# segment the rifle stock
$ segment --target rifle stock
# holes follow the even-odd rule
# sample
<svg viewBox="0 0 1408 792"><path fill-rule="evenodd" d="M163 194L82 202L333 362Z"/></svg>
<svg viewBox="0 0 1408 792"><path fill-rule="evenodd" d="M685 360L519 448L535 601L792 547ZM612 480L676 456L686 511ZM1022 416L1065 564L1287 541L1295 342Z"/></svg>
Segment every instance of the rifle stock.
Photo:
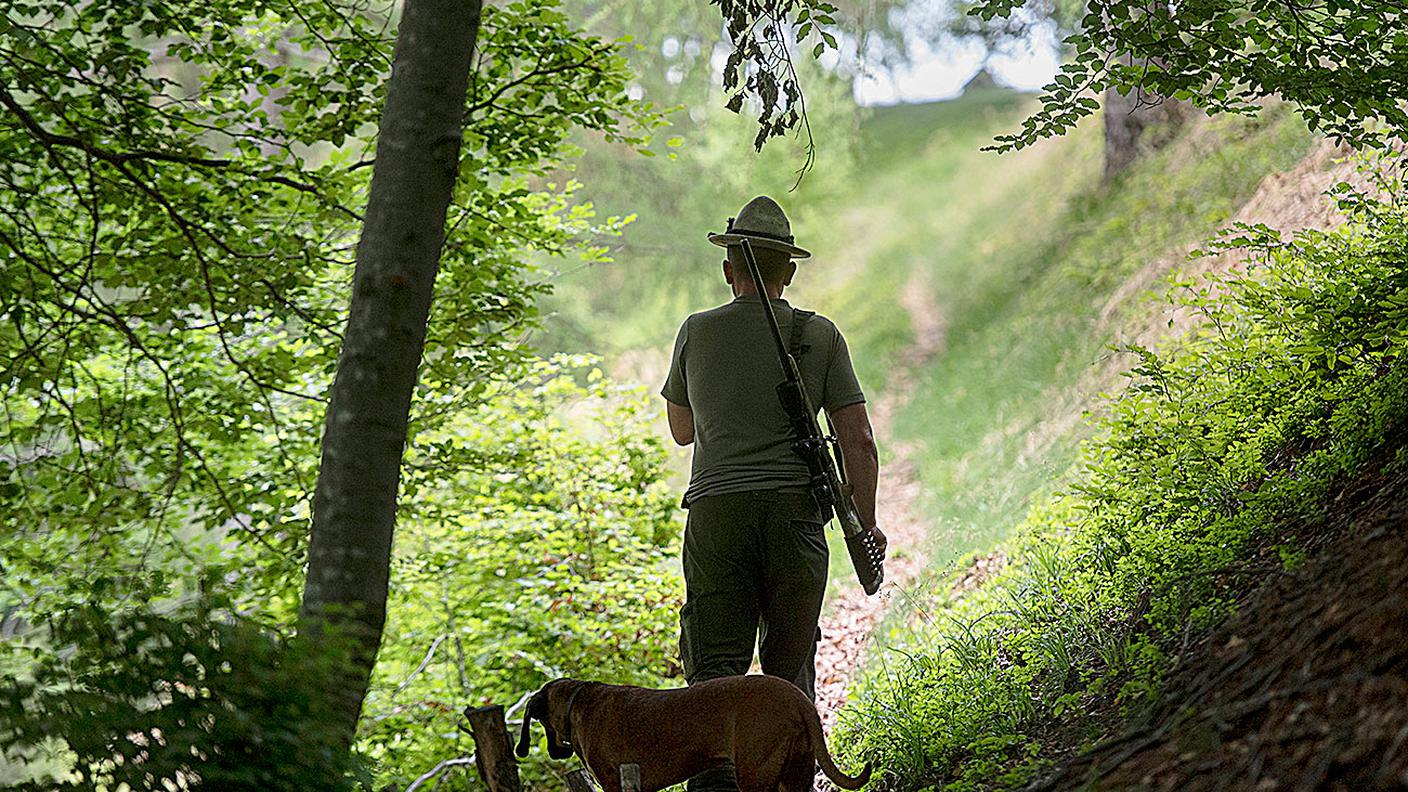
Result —
<svg viewBox="0 0 1408 792"><path fill-rule="evenodd" d="M785 344L749 241L743 238L740 243L778 352L784 380L777 387L778 398L791 423L795 438L792 448L808 467L811 492L823 513L834 514L840 524L857 577L868 595L876 593L883 581L883 552L872 534L862 525L853 499L846 489L844 475L828 445L828 437L823 433L796 363Z"/></svg>

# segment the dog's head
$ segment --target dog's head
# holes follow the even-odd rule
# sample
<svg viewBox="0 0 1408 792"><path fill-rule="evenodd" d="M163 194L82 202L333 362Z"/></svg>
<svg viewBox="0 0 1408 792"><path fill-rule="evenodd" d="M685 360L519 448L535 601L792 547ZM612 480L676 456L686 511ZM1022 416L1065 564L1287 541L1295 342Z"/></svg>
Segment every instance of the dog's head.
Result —
<svg viewBox="0 0 1408 792"><path fill-rule="evenodd" d="M568 730L567 717L567 706L570 695L584 683L565 678L548 682L530 698L524 712L521 733L516 752L520 758L528 756L530 748L531 723L535 718L542 723L548 739L548 754L554 759L564 759L572 756L573 748L560 737Z"/></svg>

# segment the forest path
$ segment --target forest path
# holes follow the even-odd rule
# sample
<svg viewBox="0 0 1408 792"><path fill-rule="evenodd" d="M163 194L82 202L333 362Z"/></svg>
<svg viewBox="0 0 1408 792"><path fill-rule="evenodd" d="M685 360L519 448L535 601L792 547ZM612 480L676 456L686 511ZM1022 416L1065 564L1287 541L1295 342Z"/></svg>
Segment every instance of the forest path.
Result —
<svg viewBox="0 0 1408 792"><path fill-rule="evenodd" d="M889 540L886 565L886 581L877 595L867 596L854 579L848 579L843 590L830 601L820 623L822 636L817 652L817 704L825 730L829 733L845 700L850 682L862 662L867 641L897 595L901 595L924 564L925 522L920 509L921 488L913 459L914 449L893 439L894 416L915 387L916 370L944 351L947 324L923 275L916 270L899 294L899 302L908 315L914 340L901 351L885 392L869 405L877 442L889 453L883 461L877 496L877 521Z"/></svg>

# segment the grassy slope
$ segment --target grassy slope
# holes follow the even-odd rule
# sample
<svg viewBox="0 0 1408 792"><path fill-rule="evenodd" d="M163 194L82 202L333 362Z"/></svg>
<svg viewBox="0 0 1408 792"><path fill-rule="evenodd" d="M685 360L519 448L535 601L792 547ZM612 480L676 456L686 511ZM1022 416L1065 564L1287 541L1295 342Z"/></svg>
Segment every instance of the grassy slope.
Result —
<svg viewBox="0 0 1408 792"><path fill-rule="evenodd" d="M875 109L862 124L857 167L841 188L813 181L791 194L773 177L749 181L750 187L781 196L814 258L806 263L788 297L833 316L849 338L862 382L872 396L884 394L914 337L902 292L916 287L942 318L945 340L935 360L917 372L917 387L895 423L895 438L913 445L932 523L930 557L938 566L999 541L1022 514L1032 494L1067 468L1080 432L1079 409L1100 383L1090 376L1092 362L1102 357L1111 332L1096 325L1111 292L1154 256L1205 237L1236 209L1264 175L1299 159L1311 139L1298 123L1275 111L1254 122L1231 118L1197 125L1195 132L1109 189L1099 187L1100 135L1095 124L1022 152L1000 155L980 150L996 133L1012 129L1034 104L1030 96L988 88L949 102ZM555 305L565 320L568 305L582 305L573 330L549 324L558 344L607 354L618 374L638 376L654 389L680 316L721 302L727 295L702 231L718 224L703 206L682 213L681 195L657 189L679 168L660 159L621 165L636 172L620 186L631 202L610 209L640 213L619 250L615 273L579 273L559 281ZM673 234L672 259L697 262L686 277L651 278L663 240ZM687 466L687 452L676 455L681 477ZM637 271L627 290L618 276ZM584 170L611 171L590 161Z"/></svg>
<svg viewBox="0 0 1408 792"><path fill-rule="evenodd" d="M897 439L913 444L932 522L930 556L937 566L1000 540L1025 511L1032 495L1066 470L1083 429L1079 411L1102 383L1095 363L1105 355L1114 330L1100 318L1113 293L1150 260L1205 238L1230 217L1267 173L1290 166L1306 152L1312 139L1297 121L1274 109L1255 122L1237 118L1198 123L1173 146L1145 161L1108 189L1098 185L1100 131L1091 124L1069 137L1001 157L976 150L998 129L1008 128L1027 105L1013 94L995 92L937 105L893 108L878 113L865 127L866 181L842 227L867 229L847 244L840 260L868 265L824 301L851 335L852 347L866 351L861 374L880 383L908 338L907 316L894 308L897 291L916 277L948 328L942 352L918 373L917 386L896 421Z"/></svg>
<svg viewBox="0 0 1408 792"><path fill-rule="evenodd" d="M1402 425L1408 410L1403 362L1408 343L1408 232L1398 184L1394 202L1357 210L1350 225L1330 233L1307 233L1254 258L1256 268L1179 291L1180 302L1206 320L1191 333L1135 358L1134 384L1098 409L1100 425L1064 495L1041 499L1007 547L1009 562L984 585L952 598L941 585L931 606L892 632L840 728L838 743L877 759L898 788L992 789L1020 785L1052 760L1052 750L1086 746L1101 736L1139 730L1139 710L1158 693L1167 670L1180 666L1186 641L1227 613L1245 579L1226 574L1296 566L1316 517L1337 500L1336 484L1358 473L1377 475L1384 459L1403 470ZM1122 709L1136 721L1114 730L1086 718L1084 712ZM1196 158L1174 157L1192 173L1203 167ZM1327 632L1300 632L1312 646ZM1202 698L1197 708L1224 703ZM1177 712L1190 703L1168 702Z"/></svg>
<svg viewBox="0 0 1408 792"><path fill-rule="evenodd" d="M980 149L994 134L1015 124L1030 105L1027 97L1002 89L973 92L955 101L878 109L862 128L862 172L851 197L817 242L832 262L821 278L830 284L818 298L846 327L863 379L875 390L884 389L903 348L914 340L900 294L917 275L932 292L938 309L951 327L953 317L969 305L988 301L981 293L993 284L989 274L974 266L1006 230L1006 218L1016 214L1049 218L1076 186L1082 172L1051 167L1045 152L1026 152L1005 158ZM1015 285L1004 285L1002 291L1016 291Z"/></svg>
<svg viewBox="0 0 1408 792"><path fill-rule="evenodd" d="M875 201L865 203L867 213L882 217L887 199L901 218L916 205L932 207L902 232L870 246L904 271L875 280L889 289L841 289L851 301L837 318L870 317L871 323L851 323L856 345L892 351L904 342L892 304L893 288L918 274L947 322L946 349L919 373L918 384L895 426L899 439L913 444L933 521L930 537L937 578L919 586L919 610L894 615L882 642L898 645L890 660L910 664L898 677L889 666L873 668L863 691L866 703L840 734L843 743L863 735L889 770L913 786L952 778L957 766L979 788L1001 785L995 773L1037 745L1015 735L1077 699L1067 686L1040 691L1041 680L1076 680L1073 640L1110 668L1159 675L1158 649L1077 611L1067 612L1057 629L1043 626L1070 596L1099 597L1099 574L1091 572L1090 591L1062 576L1082 573L1090 558L1029 541L1016 547L1021 569L1003 590L958 615L940 604L949 598L942 563L1003 541L1046 493L1065 485L1077 444L1087 433L1081 414L1133 359L1112 357L1108 349L1122 325L1145 326L1147 304L1128 295L1152 261L1177 262L1185 249L1204 240L1229 221L1268 173L1289 168L1308 152L1313 139L1284 108L1272 107L1256 120L1228 118L1196 122L1165 151L1147 158L1113 186L1096 185L1098 131L1088 128L997 164L962 159L954 168L952 139L876 123L870 148ZM1215 565L1282 508L1312 508L1329 471L1292 496L1267 487L1265 512L1246 513L1239 523L1210 529L1200 550L1171 541L1157 526L1129 541L1146 544L1137 557L1113 562L1126 578L1110 589L1111 602L1162 574L1173 580ZM1244 393L1200 392L1210 410L1228 413L1208 422L1210 437L1225 427L1301 431L1294 419L1253 410L1257 386ZM1170 493L1196 498L1225 477L1238 481L1239 453L1191 468L1200 479ZM1002 662L1009 629L1029 642L1033 679L1007 669L1000 684L978 684ZM1372 428L1333 440L1339 450L1325 469L1348 470L1377 436ZM1285 388L1309 410L1324 409L1344 395L1318 398L1320 382L1288 376ZM1028 523L1080 536L1086 523L1042 505ZM1178 469L1204 450L1201 440L1184 438L1190 449L1170 455ZM1164 481L1128 491L1160 507ZM972 630L991 613L1006 614L964 639L953 631ZM1176 607L1201 612L1202 602L1187 592ZM1356 410L1369 415L1381 407L1371 393ZM1024 605L1015 600L1030 591L1055 591ZM1176 418L1193 425L1207 416L1195 411ZM949 619L974 620L965 628L950 626ZM1213 351L1208 371L1224 363ZM1120 520L1106 517L1117 536ZM960 201L931 199L961 194ZM1130 476L1146 475L1135 463Z"/></svg>

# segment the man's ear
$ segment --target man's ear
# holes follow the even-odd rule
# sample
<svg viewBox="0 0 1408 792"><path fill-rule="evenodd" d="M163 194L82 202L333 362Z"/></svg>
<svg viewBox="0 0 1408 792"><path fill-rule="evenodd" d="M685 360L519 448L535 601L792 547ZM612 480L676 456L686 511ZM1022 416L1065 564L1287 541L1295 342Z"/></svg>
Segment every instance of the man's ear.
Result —
<svg viewBox="0 0 1408 792"><path fill-rule="evenodd" d="M782 284L786 286L790 285L797 270L797 266L795 261L789 261L785 273Z"/></svg>
<svg viewBox="0 0 1408 792"><path fill-rule="evenodd" d="M722 263L724 277L727 284L732 285L735 283L735 274L731 263L729 259L725 258Z"/></svg>

